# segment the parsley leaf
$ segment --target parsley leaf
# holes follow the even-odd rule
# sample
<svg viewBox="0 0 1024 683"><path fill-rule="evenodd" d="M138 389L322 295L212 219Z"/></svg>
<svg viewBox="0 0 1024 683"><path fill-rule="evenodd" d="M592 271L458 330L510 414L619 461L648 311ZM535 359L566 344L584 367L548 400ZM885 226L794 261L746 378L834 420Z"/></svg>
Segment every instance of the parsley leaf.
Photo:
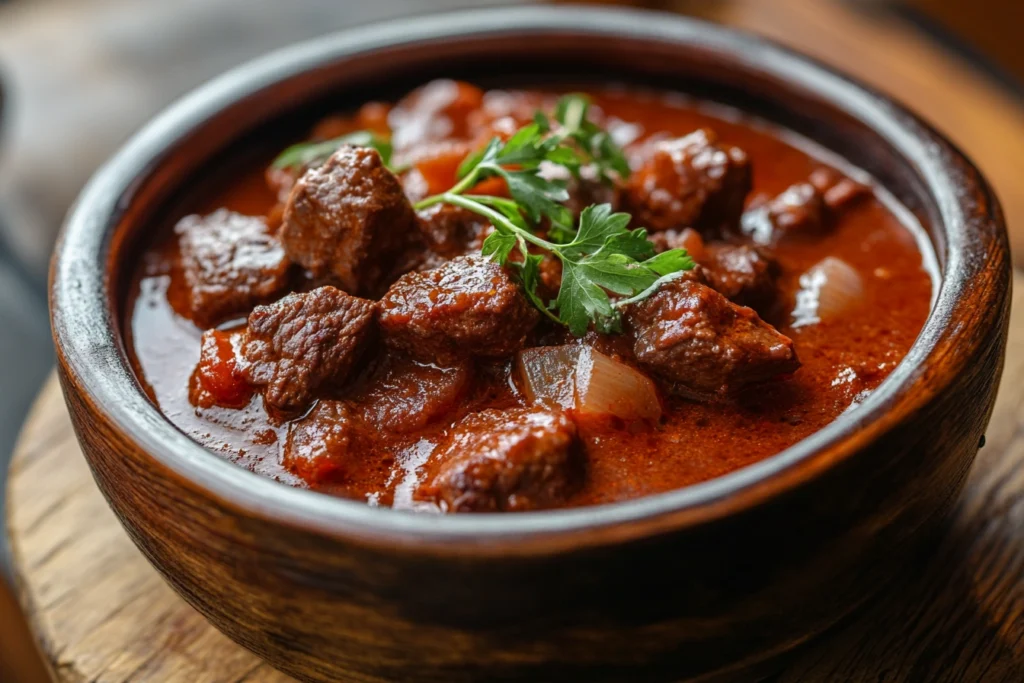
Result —
<svg viewBox="0 0 1024 683"><path fill-rule="evenodd" d="M662 276L669 275L673 273L692 269L696 265L685 249L672 249L656 255L644 261L643 265Z"/></svg>
<svg viewBox="0 0 1024 683"><path fill-rule="evenodd" d="M564 245L563 250L568 253L587 253L595 251L601 248L609 238L619 237L628 232L627 227L631 219L630 215L625 213L612 214L612 209L609 204L586 207L581 214L578 231L574 240L568 244ZM642 239L646 242L646 236Z"/></svg>
<svg viewBox="0 0 1024 683"><path fill-rule="evenodd" d="M511 253L518 246L518 239L514 234L504 233L496 230L486 237L481 247L481 253L485 256L492 256L495 261L502 265L506 263Z"/></svg>
<svg viewBox="0 0 1024 683"><path fill-rule="evenodd" d="M599 178L607 184L612 184L615 175L626 179L630 174L630 168L623 152L614 141L609 133L587 118L590 107L590 100L586 95L575 93L561 97L555 109L555 118L561 125L567 138L573 140L581 152L582 163L589 163L594 166Z"/></svg>
<svg viewBox="0 0 1024 683"><path fill-rule="evenodd" d="M569 199L568 191L563 186L528 171L505 172L501 174L507 182L509 192L533 223L538 223L543 216L549 218L553 223L563 226L572 224L571 211L561 203Z"/></svg>
<svg viewBox="0 0 1024 683"><path fill-rule="evenodd" d="M569 327L570 332L576 336L583 336L587 331L592 321L610 318L614 313L609 296L602 288L589 279L581 269L573 268L563 268L561 285L555 304L561 321Z"/></svg>

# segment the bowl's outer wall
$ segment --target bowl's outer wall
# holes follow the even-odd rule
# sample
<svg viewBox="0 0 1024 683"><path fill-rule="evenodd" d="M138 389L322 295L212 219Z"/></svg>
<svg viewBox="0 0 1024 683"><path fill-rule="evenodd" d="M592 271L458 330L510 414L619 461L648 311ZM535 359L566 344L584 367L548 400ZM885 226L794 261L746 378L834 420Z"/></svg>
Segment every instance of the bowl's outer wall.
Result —
<svg viewBox="0 0 1024 683"><path fill-rule="evenodd" d="M951 389L858 456L830 469L813 483L720 522L632 542L529 557L450 557L371 547L272 522L226 505L159 464L104 417L63 371L61 377L75 427L99 485L136 543L179 593L227 635L302 680L432 681L475 680L669 680L752 664L823 629L860 602L908 558L921 534L944 516L959 494L990 413L1004 346L996 330L971 375L962 375Z"/></svg>
<svg viewBox="0 0 1024 683"><path fill-rule="evenodd" d="M974 191L929 201L923 179L901 162L878 159L886 146L850 121L843 112L807 105L827 140L843 151L869 148L877 160L854 158L889 185L928 222L935 223L940 202L958 202L970 223L963 253L945 259L948 280L960 277L950 267L988 265L960 283L957 306L937 312L960 343L945 346L905 380L922 400L895 403L883 429L868 423L847 431L840 443L782 472L774 495L757 497L744 490L729 498L730 514L710 516L701 524L595 526L551 547L507 554L478 552L472 547L372 543L355 535L281 519L271 505L259 510L229 501L148 451L138 433L117 422L81 378L82 359L67 352L76 333L54 306L59 375L75 428L98 485L136 543L179 593L228 635L299 679L378 681L532 680L666 680L738 670L797 644L833 623L870 595L941 520L957 498L991 412L1004 356L1009 307L1009 260L1000 210L971 165L951 151L944 169ZM302 103L342 82L341 71L387 74L397 58L328 65L250 98L202 136L187 140L134 186L109 244L110 282L118 282L117 266L160 203L189 172L218 154L208 138L274 118L266 98ZM743 79L693 46L657 46L634 36L615 49L617 63L647 74L703 72L709 78ZM455 39L419 52L419 64L443 69L446 50L459 50ZM801 84L751 82L750 90L800 91ZM474 49L488 55L502 41L477 39ZM586 57L604 65L613 50L607 48ZM531 50L552 49L553 39L530 41ZM939 229L933 236L941 253L947 237ZM63 285L55 278L53 298L59 305ZM112 309L118 307L117 292L110 291Z"/></svg>

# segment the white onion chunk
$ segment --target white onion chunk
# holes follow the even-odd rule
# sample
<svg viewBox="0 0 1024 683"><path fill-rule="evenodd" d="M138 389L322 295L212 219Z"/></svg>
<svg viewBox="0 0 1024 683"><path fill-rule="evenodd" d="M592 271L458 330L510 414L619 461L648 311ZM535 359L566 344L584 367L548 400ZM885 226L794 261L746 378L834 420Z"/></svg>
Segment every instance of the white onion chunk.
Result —
<svg viewBox="0 0 1024 683"><path fill-rule="evenodd" d="M536 403L560 407L578 417L612 416L625 420L656 420L661 417L662 407L653 381L637 370L587 346L566 345L562 346L530 348L520 352L518 356L518 369L527 398Z"/></svg>
<svg viewBox="0 0 1024 683"><path fill-rule="evenodd" d="M829 256L820 261L799 277L800 288L796 295L795 307L792 313L791 327L797 328L835 320L850 313L863 303L864 295L864 284L861 276L853 267L840 259Z"/></svg>

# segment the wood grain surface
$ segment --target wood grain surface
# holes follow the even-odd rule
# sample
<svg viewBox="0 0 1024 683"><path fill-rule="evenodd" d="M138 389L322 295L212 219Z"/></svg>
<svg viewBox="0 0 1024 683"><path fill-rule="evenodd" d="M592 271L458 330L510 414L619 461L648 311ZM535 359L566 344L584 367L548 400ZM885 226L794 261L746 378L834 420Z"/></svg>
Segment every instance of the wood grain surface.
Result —
<svg viewBox="0 0 1024 683"><path fill-rule="evenodd" d="M217 632L165 584L127 537L93 483L75 439L56 382L51 380L42 394L24 431L11 471L9 521L20 595L58 681L148 681L171 682L290 681ZM900 683L906 681L1016 683L1024 679L1024 307L1015 305L1005 375L985 446L979 453L965 493L941 538L902 572L874 603L845 625L801 651L771 680L775 683L804 683L832 681ZM1024 275L1015 276L1017 297L1024 296Z"/></svg>

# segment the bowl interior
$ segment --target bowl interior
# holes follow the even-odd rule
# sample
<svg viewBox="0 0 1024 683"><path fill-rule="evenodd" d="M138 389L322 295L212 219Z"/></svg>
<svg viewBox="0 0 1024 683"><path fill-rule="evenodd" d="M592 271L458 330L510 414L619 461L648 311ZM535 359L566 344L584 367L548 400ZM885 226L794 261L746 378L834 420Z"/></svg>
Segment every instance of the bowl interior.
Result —
<svg viewBox="0 0 1024 683"><path fill-rule="evenodd" d="M1002 240L996 225L969 225L966 216L988 193L964 158L925 125L898 106L807 59L760 40L695 21L648 13L550 8L523 8L470 12L388 24L331 36L274 54L229 73L186 97L146 127L93 178L66 224L53 271L54 326L59 349L68 366L121 427L169 468L243 508L340 534L412 543L473 541L482 544L526 537L543 538L632 522L627 535L727 513L732 505L749 505L817 471L815 467L848 455L885 432L904 410L925 399L928 391L910 390L939 346L956 342L946 322L969 284L985 230ZM869 172L927 228L943 277L931 317L906 359L863 405L787 451L721 478L673 492L592 508L501 516L435 517L382 509L280 485L225 462L178 432L148 401L128 363L120 330L124 291L141 247L199 175L278 148L323 114L355 107L369 99L392 99L433 77L465 78L484 85L619 82L673 90L736 107L801 134ZM734 496L741 490L763 495Z"/></svg>

